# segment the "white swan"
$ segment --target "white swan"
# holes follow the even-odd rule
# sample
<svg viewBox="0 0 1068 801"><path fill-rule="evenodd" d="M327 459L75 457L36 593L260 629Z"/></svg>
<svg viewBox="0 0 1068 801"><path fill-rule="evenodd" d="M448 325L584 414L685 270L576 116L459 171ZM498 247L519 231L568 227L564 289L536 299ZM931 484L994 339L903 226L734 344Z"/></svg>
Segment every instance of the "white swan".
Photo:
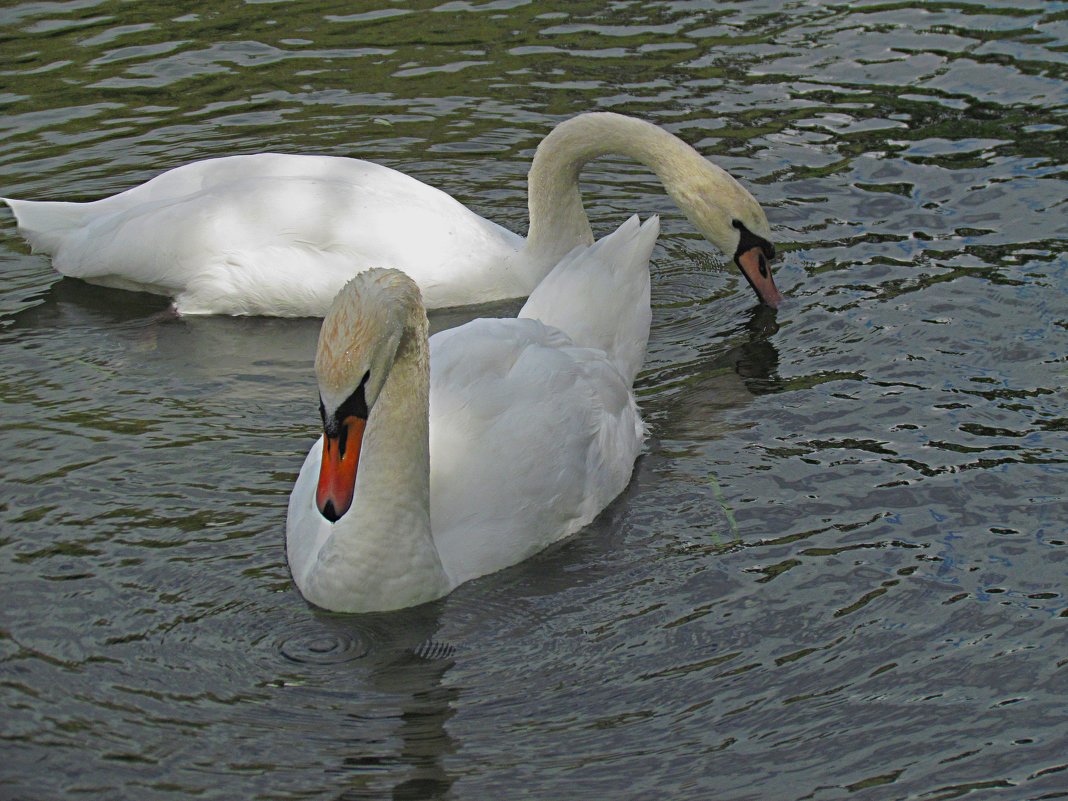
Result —
<svg viewBox="0 0 1068 801"><path fill-rule="evenodd" d="M341 287L358 270L380 265L404 270L419 284L426 308L437 308L526 296L566 253L594 241L577 184L582 165L596 157L617 152L651 166L675 201L704 236L737 263L762 300L773 307L781 300L766 262L774 256L767 219L756 200L729 175L672 134L650 123L613 113L586 113L561 123L538 146L529 175L529 233L525 239L476 214L450 196L400 172L369 162L346 158L268 153L211 159L175 168L118 195L88 203L9 200L21 233L36 251L48 253L59 273L107 286L151 292L172 297L180 314L322 316Z"/></svg>
<svg viewBox="0 0 1068 801"><path fill-rule="evenodd" d="M631 387L644 356L650 324L648 261L660 227L656 216L640 225L634 216L609 236L564 258L530 296L517 319L478 319L427 338L427 319L417 286L400 270L372 269L358 274L342 289L323 321L315 363L325 433L310 450L291 493L287 519L287 557L297 587L309 602L335 611L358 612L401 608L441 597L465 581L513 565L588 524L627 485L645 433Z"/></svg>

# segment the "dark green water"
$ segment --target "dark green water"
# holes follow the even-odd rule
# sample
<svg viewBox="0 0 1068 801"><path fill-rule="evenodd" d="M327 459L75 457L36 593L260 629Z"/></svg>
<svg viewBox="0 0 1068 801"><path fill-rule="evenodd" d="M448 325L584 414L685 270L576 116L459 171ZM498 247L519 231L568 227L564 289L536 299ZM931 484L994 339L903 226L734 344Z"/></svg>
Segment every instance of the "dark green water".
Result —
<svg viewBox="0 0 1068 801"><path fill-rule="evenodd" d="M318 423L311 360L319 323L309 320L173 319L162 300L61 280L17 238L9 212L0 216L0 570L0 799L577 799L1068 799L1068 183L1066 179L1068 2L364 2L135 3L79 0L10 5L0 12L0 194L31 198L95 199L195 158L266 150L360 156L392 165L441 188L514 230L525 230L525 174L534 146L556 121L589 108L623 111L664 124L746 182L767 209L783 257L775 269L788 301L776 314L757 309L744 282L688 225L641 166L605 159L584 173L587 206L598 235L634 213L663 213L663 234L653 260L654 327L639 395L652 435L629 490L586 532L521 566L464 586L439 603L393 615L335 617L310 609L291 586L283 555L287 495ZM467 319L464 312L435 315L437 328Z"/></svg>

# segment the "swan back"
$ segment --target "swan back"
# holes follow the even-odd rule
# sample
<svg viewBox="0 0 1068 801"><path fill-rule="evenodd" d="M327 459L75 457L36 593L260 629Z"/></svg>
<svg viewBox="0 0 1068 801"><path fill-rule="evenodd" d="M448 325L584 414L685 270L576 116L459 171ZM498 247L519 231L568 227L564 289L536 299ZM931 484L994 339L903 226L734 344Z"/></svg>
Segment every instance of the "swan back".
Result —
<svg viewBox="0 0 1068 801"><path fill-rule="evenodd" d="M324 315L338 289L358 270L386 264L403 270L419 284L427 309L527 296L554 266L575 247L594 243L577 180L585 162L610 152L633 158L653 168L674 200L707 239L736 261L762 300L774 306L780 297L765 263L773 257L766 217L751 195L732 178L674 135L644 120L598 111L560 122L538 146L529 174L530 227L526 240L471 211L451 196L390 168L357 159L266 153L210 159L175 168L118 195L89 203L35 202L8 199L21 232L37 250L49 253L57 272L102 285L168 295L182 314Z"/></svg>
<svg viewBox="0 0 1068 801"><path fill-rule="evenodd" d="M626 486L644 438L644 427L628 384L601 350L576 346L564 332L533 319L481 319L431 337L431 513L435 541L448 576L455 584L513 565L587 525Z"/></svg>
<svg viewBox="0 0 1068 801"><path fill-rule="evenodd" d="M7 201L15 213L19 229L37 250L52 254L54 267L61 273L103 285L173 296L180 313L272 314L285 316L324 315L342 285L359 270L381 265L399 266L419 283L428 307L459 305L525 295L533 285L512 267L523 238L474 213L449 195L388 167L356 159L264 153L205 160L175 168L118 195L88 203Z"/></svg>
<svg viewBox="0 0 1068 801"><path fill-rule="evenodd" d="M417 290L399 271L372 270L357 276L336 300L325 319L316 360L326 433L308 453L288 505L287 554L297 588L311 602L338 611L373 611L408 606L442 596L460 583L516 563L586 526L626 486L645 435L628 377L602 347L579 344L564 330L536 319L478 319L428 338ZM603 246L578 253L560 271L541 299L549 306L558 292L608 292L601 300L617 317L632 313L616 302L627 294L647 299L637 318L648 326L648 276L643 264L655 238L656 220L641 228L634 219L607 239ZM349 503L337 514L315 496L324 470L327 477L344 457L335 444L345 437L346 423L366 415L366 426L349 425L358 455ZM649 238L628 269L644 278L628 288L606 278L616 266L606 256L644 236ZM580 341L605 340L608 348L617 334L575 324L582 304L555 305L556 319L574 328ZM380 389L375 376L386 374Z"/></svg>
<svg viewBox="0 0 1068 801"><path fill-rule="evenodd" d="M579 247L563 258L535 289L519 313L519 317L535 319L565 332L576 346L600 349L614 365L629 388L644 360L651 321L649 261L660 229L656 215L640 225L637 216L632 216L615 231L588 248Z"/></svg>

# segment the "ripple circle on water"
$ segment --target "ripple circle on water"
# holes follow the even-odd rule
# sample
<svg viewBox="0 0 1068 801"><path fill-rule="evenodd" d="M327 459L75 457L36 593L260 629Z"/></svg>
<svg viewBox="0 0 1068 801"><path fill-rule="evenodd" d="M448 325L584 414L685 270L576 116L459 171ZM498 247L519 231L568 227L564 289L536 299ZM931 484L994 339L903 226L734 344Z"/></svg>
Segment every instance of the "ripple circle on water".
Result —
<svg viewBox="0 0 1068 801"><path fill-rule="evenodd" d="M358 634L313 632L315 633L298 633L281 641L278 645L278 649L285 658L293 662L301 664L332 665L357 660L367 655L370 649L369 644Z"/></svg>

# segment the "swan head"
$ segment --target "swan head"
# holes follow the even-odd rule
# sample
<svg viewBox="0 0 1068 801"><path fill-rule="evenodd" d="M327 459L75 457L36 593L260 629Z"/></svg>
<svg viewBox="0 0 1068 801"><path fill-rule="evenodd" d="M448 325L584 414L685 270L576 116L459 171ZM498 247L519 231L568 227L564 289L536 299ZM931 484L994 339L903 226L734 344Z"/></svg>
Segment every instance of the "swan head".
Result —
<svg viewBox="0 0 1068 801"><path fill-rule="evenodd" d="M323 454L316 495L316 504L321 514L333 524L351 507L364 431L371 412L381 393L413 317L425 327L426 319L417 285L401 271L374 268L359 273L345 285L335 298L323 321L316 354L315 367L320 392L320 409L324 430Z"/></svg>
<svg viewBox="0 0 1068 801"><path fill-rule="evenodd" d="M703 236L725 254L731 257L761 301L772 308L777 308L782 298L771 273L770 263L776 254L771 239L771 231L764 211L754 197L726 171L698 156L697 160L688 164L684 175L666 185L680 207Z"/></svg>

